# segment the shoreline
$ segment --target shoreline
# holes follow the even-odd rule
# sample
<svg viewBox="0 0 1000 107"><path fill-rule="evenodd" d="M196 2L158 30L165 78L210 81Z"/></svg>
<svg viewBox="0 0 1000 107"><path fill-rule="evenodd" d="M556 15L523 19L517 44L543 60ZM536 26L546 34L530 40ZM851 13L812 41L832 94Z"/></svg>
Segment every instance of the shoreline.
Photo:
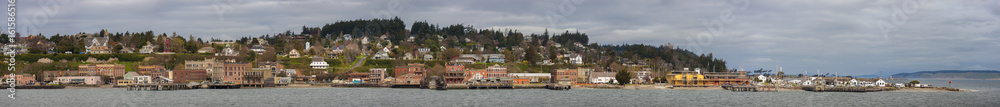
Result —
<svg viewBox="0 0 1000 107"><path fill-rule="evenodd" d="M628 85L624 86L614 85L605 85L574 85L573 88L576 89L621 89L644 90L672 90L695 91L723 90L725 90L720 86L698 87L675 87L667 85ZM899 88L895 90L885 91L879 91L882 92L977 92L978 90L961 89L944 87L937 87L933 88ZM299 84L290 84L290 85L270 87L262 87L240 88L241 89L257 89L280 88L390 88L388 87L336 87L321 85ZM118 88L125 89L121 87L115 87L112 85L100 85L98 86L66 86L62 89L113 89ZM776 91L769 91L772 92L780 92L791 91L810 92L799 88L775 88Z"/></svg>

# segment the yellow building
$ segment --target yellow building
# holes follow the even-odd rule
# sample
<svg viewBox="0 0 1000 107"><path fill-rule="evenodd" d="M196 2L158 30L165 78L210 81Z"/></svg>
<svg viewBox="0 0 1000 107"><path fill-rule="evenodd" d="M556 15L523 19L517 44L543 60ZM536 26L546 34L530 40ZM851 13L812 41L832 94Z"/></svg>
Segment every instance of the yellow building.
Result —
<svg viewBox="0 0 1000 107"><path fill-rule="evenodd" d="M117 80L116 83L117 86L126 86L134 83L134 81L130 80Z"/></svg>
<svg viewBox="0 0 1000 107"><path fill-rule="evenodd" d="M674 71L667 75L669 84L671 84L675 86L706 86L705 76L699 73L700 72L688 71Z"/></svg>

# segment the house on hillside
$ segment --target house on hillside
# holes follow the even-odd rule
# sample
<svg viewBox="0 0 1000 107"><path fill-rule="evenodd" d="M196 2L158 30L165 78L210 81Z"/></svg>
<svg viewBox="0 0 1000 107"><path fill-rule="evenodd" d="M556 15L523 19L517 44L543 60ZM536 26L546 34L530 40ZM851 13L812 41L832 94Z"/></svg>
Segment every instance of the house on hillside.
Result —
<svg viewBox="0 0 1000 107"><path fill-rule="evenodd" d="M563 55L568 58L568 62L572 64L580 65L583 64L582 56L578 54L570 54L566 55Z"/></svg>
<svg viewBox="0 0 1000 107"><path fill-rule="evenodd" d="M288 54L288 57L291 58L300 58L301 56L301 55L296 49L292 49Z"/></svg>
<svg viewBox="0 0 1000 107"><path fill-rule="evenodd" d="M392 59L389 55L390 49L389 51L388 47L383 47L383 49L379 51L372 56L373 59Z"/></svg>
<svg viewBox="0 0 1000 107"><path fill-rule="evenodd" d="M261 45L254 45L249 49L259 55L264 53L265 52L266 52L265 48Z"/></svg>
<svg viewBox="0 0 1000 107"><path fill-rule="evenodd" d="M201 48L198 50L197 49L197 53L215 53L215 48L208 46Z"/></svg>
<svg viewBox="0 0 1000 107"><path fill-rule="evenodd" d="M158 46L151 44L148 40L146 44L146 45L142 47L139 51L139 53L144 54L149 54L153 53Z"/></svg>
<svg viewBox="0 0 1000 107"><path fill-rule="evenodd" d="M314 69L327 69L330 65L326 62L324 61L323 57L318 57L318 56L316 57L312 57L312 59L313 59L311 64L309 65Z"/></svg>
<svg viewBox="0 0 1000 107"><path fill-rule="evenodd" d="M87 41L85 45L86 50L86 53L91 54L107 54L111 53L111 49L108 43L111 40L107 37L102 37L104 38L98 37L93 37L95 38L91 38L91 40Z"/></svg>

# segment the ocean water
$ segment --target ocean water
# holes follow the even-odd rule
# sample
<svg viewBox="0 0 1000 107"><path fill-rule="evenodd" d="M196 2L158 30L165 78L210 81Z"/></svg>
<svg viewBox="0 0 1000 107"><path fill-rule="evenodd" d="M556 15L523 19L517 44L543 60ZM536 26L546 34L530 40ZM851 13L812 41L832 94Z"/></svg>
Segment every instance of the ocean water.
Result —
<svg viewBox="0 0 1000 107"><path fill-rule="evenodd" d="M675 106L809 106L880 107L885 106L901 107L921 106L939 107L944 106L967 107L1000 107L1000 80L937 80L917 79L924 83L934 84L936 86L948 86L947 81L953 81L952 87L975 90L974 92L871 92L867 93L790 91L776 92L735 92L719 90L698 91L694 90L633 90L611 89L575 89L562 91L538 89L453 90L402 89L384 88L276 88L254 89L206 89L167 91L127 91L123 89L28 89L16 90L16 99L0 98L0 107L24 107L47 106L63 107L70 106L113 106L120 107L143 106L262 106L332 106L341 107L364 106L402 106L406 107L439 106L527 106L531 107L538 106L647 106L652 107ZM889 81L893 82L908 82L906 81Z"/></svg>

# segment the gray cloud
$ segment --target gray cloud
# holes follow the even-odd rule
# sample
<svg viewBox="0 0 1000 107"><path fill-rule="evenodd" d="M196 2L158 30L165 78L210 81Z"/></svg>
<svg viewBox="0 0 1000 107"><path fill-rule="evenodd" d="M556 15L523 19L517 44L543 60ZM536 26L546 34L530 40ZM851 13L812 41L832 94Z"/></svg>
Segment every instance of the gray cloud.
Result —
<svg viewBox="0 0 1000 107"><path fill-rule="evenodd" d="M907 0L826 0L816 1L750 0L746 9L740 9L744 4L727 1L691 1L679 0L657 1L615 1L593 0L545 1L517 0L511 1L415 0L359 0L337 1L315 0L278 0L274 1L256 0L40 0L36 1L19 1L18 29L33 34L72 34L80 32L93 33L105 28L115 32L137 32L152 30L158 33L176 32L182 35L193 35L197 37L230 39L276 33L288 30L296 32L303 26L317 26L341 20L378 18L382 15L398 16L409 24L415 21L426 21L444 26L461 23L485 29L515 29L529 33L541 33L546 29L553 33L569 30L589 33L593 42L604 44L624 44L639 43L655 45L673 43L685 48L698 47L705 53L711 52L717 57L728 60L730 67L759 68L773 69L775 65L783 66L784 70L796 73L807 71L838 72L842 74L857 75L873 74L879 71L892 72L907 72L919 70L964 69L1000 69L1000 56L995 55L1000 50L1000 2L989 0L935 1L921 0L912 13L905 13L906 23L891 25L899 27L883 36L880 21L891 22L895 10L905 6ZM724 25L724 32L710 38L712 42L699 45L688 39L711 31L702 22L716 20L729 9L735 20ZM560 20L549 20L552 16L565 17Z"/></svg>

